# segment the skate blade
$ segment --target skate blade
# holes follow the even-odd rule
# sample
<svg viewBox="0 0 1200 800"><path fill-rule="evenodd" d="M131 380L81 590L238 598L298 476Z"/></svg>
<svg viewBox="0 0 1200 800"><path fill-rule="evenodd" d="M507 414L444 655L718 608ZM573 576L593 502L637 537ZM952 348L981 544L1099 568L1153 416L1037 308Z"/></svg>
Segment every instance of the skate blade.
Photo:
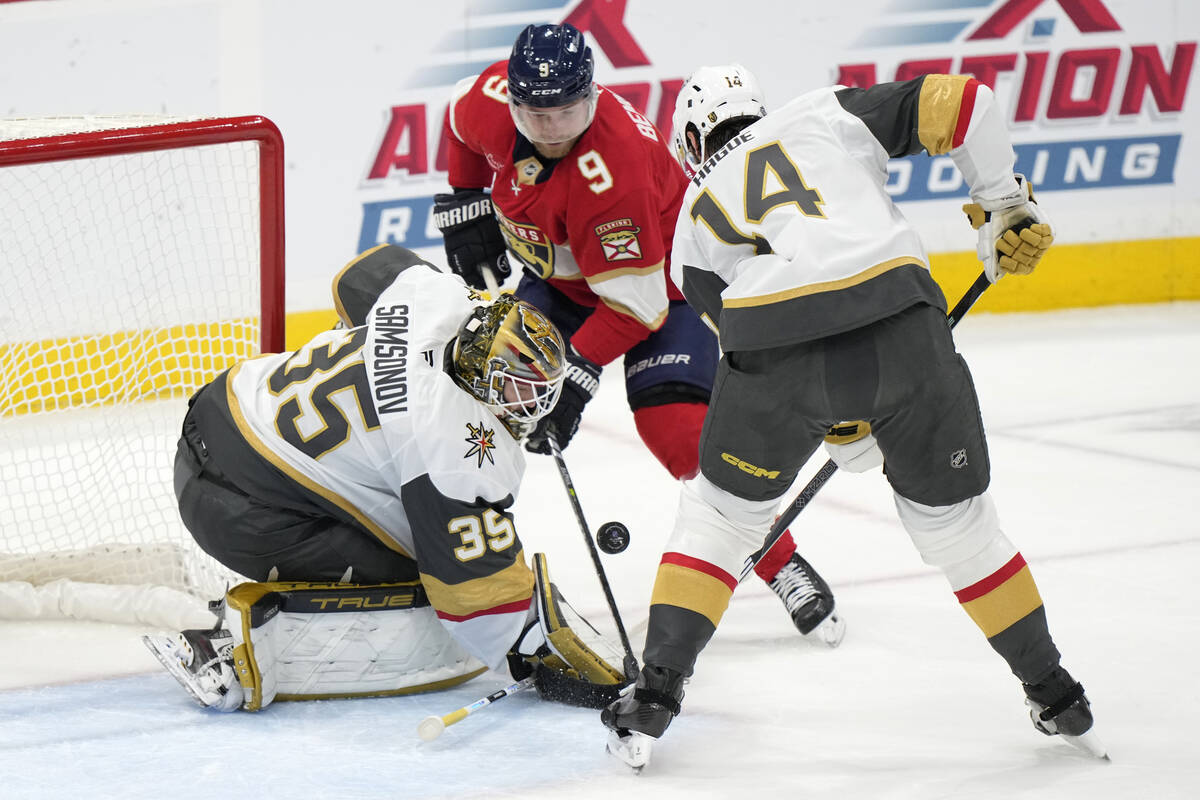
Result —
<svg viewBox="0 0 1200 800"><path fill-rule="evenodd" d="M633 769L639 775L650 759L654 738L635 731L630 731L627 735L622 737L615 731L611 731L606 746L607 751Z"/></svg>
<svg viewBox="0 0 1200 800"><path fill-rule="evenodd" d="M175 643L175 637L151 634L141 636L143 642L150 651L164 667L193 698L199 704L206 707L212 705L202 697L197 688L193 685L194 677L179 657L180 650Z"/></svg>
<svg viewBox="0 0 1200 800"><path fill-rule="evenodd" d="M836 611L832 613L815 628L803 637L810 642L826 646L832 649L838 647L844 638L846 631L846 622Z"/></svg>
<svg viewBox="0 0 1200 800"><path fill-rule="evenodd" d="M1057 734L1071 745L1093 757L1107 761L1112 761L1108 755L1105 747L1093 731L1090 730L1079 736L1075 736L1064 734Z"/></svg>

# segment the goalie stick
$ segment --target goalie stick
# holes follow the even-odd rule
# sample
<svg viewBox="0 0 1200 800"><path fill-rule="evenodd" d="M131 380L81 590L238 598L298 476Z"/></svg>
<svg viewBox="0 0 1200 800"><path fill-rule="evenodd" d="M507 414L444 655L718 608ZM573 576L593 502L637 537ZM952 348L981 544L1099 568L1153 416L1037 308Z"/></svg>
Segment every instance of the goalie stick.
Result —
<svg viewBox="0 0 1200 800"><path fill-rule="evenodd" d="M832 459L827 461L806 485L792 502L778 517L767 535L761 548L746 559L739 580L745 580L760 560L782 536L798 515L838 470L837 464ZM953 329L961 319L991 284L985 272L980 274L949 313L947 317L948 326Z"/></svg>

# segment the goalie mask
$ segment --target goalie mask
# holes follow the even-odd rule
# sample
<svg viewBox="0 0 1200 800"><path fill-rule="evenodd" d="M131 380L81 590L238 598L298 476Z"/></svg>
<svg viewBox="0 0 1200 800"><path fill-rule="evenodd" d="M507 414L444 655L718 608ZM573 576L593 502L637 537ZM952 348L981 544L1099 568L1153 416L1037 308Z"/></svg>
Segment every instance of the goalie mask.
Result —
<svg viewBox="0 0 1200 800"><path fill-rule="evenodd" d="M677 158L690 177L713 151L725 142L707 147L708 138L716 128L731 120L744 120L742 127L766 115L764 96L757 80L751 72L739 64L699 67L685 82L677 97L673 117L674 143Z"/></svg>
<svg viewBox="0 0 1200 800"><path fill-rule="evenodd" d="M452 351L452 373L456 381L471 394L489 407L515 438L521 439L531 431L534 423L553 408L558 398L565 372L565 345L556 327L537 308L508 294L493 303L477 307L460 327Z"/></svg>

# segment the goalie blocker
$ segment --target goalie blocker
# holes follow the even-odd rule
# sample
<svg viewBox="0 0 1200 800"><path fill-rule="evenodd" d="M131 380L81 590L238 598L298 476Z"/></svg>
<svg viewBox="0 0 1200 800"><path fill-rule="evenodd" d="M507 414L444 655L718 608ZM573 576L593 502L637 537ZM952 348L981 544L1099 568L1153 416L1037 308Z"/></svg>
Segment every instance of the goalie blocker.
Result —
<svg viewBox="0 0 1200 800"><path fill-rule="evenodd" d="M450 688L486 672L486 667L460 646L438 620L418 581L371 585L271 582L238 584L212 606L219 618L214 629L142 636L146 646L201 705L222 711L258 711L277 701L400 695ZM549 576L544 554L535 554L535 610L510 659L515 677L534 676L534 684L542 698L597 709L613 701L624 684L622 673L596 650L617 653L591 626L565 603Z"/></svg>

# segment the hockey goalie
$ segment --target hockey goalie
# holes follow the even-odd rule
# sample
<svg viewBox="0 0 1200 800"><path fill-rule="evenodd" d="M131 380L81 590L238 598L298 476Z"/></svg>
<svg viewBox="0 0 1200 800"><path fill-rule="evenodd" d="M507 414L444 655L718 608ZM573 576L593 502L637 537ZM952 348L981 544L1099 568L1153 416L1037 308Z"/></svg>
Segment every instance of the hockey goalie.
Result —
<svg viewBox="0 0 1200 800"><path fill-rule="evenodd" d="M182 520L201 547L221 563L249 579L210 605L218 619L211 629L144 636L148 648L200 704L221 711L264 709L274 701L401 694L448 688L505 665L518 679L532 674L543 698L600 708L627 682L597 634L573 614L550 577L545 557L536 553L530 568L510 511L525 468L521 441L557 401L565 369L564 342L554 325L532 306L509 296L488 299L403 247L384 245L363 253L337 275L332 289L341 324L290 353L264 355L231 367L191 397L176 455L174 483Z"/></svg>

